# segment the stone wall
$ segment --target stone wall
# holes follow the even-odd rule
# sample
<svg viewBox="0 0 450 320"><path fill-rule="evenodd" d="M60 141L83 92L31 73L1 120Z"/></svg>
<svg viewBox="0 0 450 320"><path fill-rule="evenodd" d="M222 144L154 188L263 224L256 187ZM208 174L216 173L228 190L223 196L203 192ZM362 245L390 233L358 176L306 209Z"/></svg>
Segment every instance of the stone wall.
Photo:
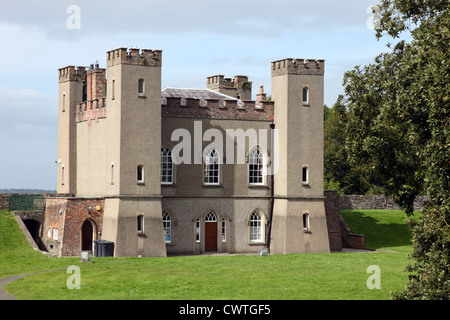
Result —
<svg viewBox="0 0 450 320"><path fill-rule="evenodd" d="M0 194L0 210L8 210L9 206L9 196L12 194L8 193L2 193L4 194Z"/></svg>
<svg viewBox="0 0 450 320"><path fill-rule="evenodd" d="M393 201L392 197L387 198L383 196L379 195L339 195L339 210L348 210L355 209L353 210L374 209L389 209L400 210L400 207L396 205ZM424 203L427 197L423 196L417 196L414 205L414 210L419 210L423 209Z"/></svg>

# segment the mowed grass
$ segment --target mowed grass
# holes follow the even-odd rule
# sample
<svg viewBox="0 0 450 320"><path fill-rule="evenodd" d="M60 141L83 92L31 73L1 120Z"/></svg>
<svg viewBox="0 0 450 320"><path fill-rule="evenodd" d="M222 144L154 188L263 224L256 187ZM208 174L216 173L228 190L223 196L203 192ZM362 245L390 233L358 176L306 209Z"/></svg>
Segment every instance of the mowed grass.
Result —
<svg viewBox="0 0 450 320"><path fill-rule="evenodd" d="M253 255L237 255L189 256L162 258L93 258L93 263L81 263L78 258L48 258L28 246L15 221L4 212L0 212L0 278L15 274L20 274L48 270L63 269L46 273L34 274L10 283L3 289L20 299L65 299L100 299L104 300L117 299L201 300L208 299L231 300L291 300L320 299L324 300L353 299L365 299L374 300L391 299L390 292L402 290L407 281L407 275L404 271L411 248L409 241L409 231L404 221L405 215L400 211L348 211L341 213L354 232L366 234L366 245L374 249L390 250L385 252L271 255L264 257ZM381 272L381 289L367 289L367 280L373 273L367 273L367 268L372 265L377 265ZM72 273L67 273L66 268L72 265L80 266L80 289L68 289L67 281L71 282ZM387 237L386 234L394 233L398 236Z"/></svg>

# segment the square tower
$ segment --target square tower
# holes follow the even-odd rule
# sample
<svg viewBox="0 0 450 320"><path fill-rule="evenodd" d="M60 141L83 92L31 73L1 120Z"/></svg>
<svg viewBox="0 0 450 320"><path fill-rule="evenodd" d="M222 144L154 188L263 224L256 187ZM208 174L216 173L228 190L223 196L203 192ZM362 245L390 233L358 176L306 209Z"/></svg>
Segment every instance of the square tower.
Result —
<svg viewBox="0 0 450 320"><path fill-rule="evenodd" d="M324 60L309 60L288 58L272 62L271 66L272 82L272 99L275 103L274 110L274 123L279 135L278 153L274 153L279 165L278 171L274 176L274 193L275 197L274 208L272 253L322 252L329 252L329 246L324 203L323 180L323 103L324 81Z"/></svg>

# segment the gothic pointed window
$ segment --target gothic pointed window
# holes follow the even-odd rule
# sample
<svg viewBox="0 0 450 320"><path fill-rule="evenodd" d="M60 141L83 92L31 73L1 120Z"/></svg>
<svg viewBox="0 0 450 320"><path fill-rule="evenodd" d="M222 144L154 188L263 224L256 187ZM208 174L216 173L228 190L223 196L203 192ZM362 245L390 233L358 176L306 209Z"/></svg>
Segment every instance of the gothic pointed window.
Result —
<svg viewBox="0 0 450 320"><path fill-rule="evenodd" d="M170 216L167 211L164 210L162 214L163 218L163 223L164 237L165 243L171 243L172 237L172 221Z"/></svg>
<svg viewBox="0 0 450 320"><path fill-rule="evenodd" d="M250 223L249 228L250 226L250 242L261 242L263 241L262 234L262 230L263 228L261 216L258 211L253 211L250 217Z"/></svg>
<svg viewBox="0 0 450 320"><path fill-rule="evenodd" d="M249 184L252 185L260 185L264 184L264 156L260 149L256 148L254 149L253 149L249 156Z"/></svg>
<svg viewBox="0 0 450 320"><path fill-rule="evenodd" d="M220 160L218 152L213 148L209 149L208 149L204 155L204 184L207 185L218 185L219 183L220 169Z"/></svg>
<svg viewBox="0 0 450 320"><path fill-rule="evenodd" d="M161 184L172 184L173 182L173 167L171 151L168 147L164 147L162 148L161 149Z"/></svg>
<svg viewBox="0 0 450 320"><path fill-rule="evenodd" d="M302 93L302 102L304 105L308 105L309 103L309 89L306 85L304 88L303 86Z"/></svg>

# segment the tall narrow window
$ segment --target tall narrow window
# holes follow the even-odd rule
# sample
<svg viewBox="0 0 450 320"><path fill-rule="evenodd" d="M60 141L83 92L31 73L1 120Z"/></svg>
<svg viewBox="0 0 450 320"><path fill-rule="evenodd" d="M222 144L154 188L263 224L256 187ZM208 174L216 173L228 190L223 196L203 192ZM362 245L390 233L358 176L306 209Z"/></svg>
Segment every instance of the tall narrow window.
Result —
<svg viewBox="0 0 450 320"><path fill-rule="evenodd" d="M161 184L172 184L173 182L173 165L172 160L171 151L168 147L164 147L162 148L161 149Z"/></svg>
<svg viewBox="0 0 450 320"><path fill-rule="evenodd" d="M211 185L218 185L219 183L219 178L220 162L219 155L216 150L213 148L206 151L204 158L204 184Z"/></svg>
<svg viewBox="0 0 450 320"><path fill-rule="evenodd" d="M114 162L111 162L111 182L110 180L111 185L114 185Z"/></svg>
<svg viewBox="0 0 450 320"><path fill-rule="evenodd" d="M143 215L138 215L137 218L137 233L139 234L143 234L144 232L143 225L144 227Z"/></svg>
<svg viewBox="0 0 450 320"><path fill-rule="evenodd" d="M302 95L302 101L304 105L307 104L309 104L309 88L305 86L304 88L303 86Z"/></svg>
<svg viewBox="0 0 450 320"><path fill-rule="evenodd" d="M196 243L200 243L200 219L196 219Z"/></svg>
<svg viewBox="0 0 450 320"><path fill-rule="evenodd" d="M138 81L138 95L143 96L145 93L145 82L143 78L140 78Z"/></svg>
<svg viewBox="0 0 450 320"><path fill-rule="evenodd" d="M250 242L261 242L262 240L262 223L260 214L256 211L255 211L251 214L250 221Z"/></svg>
<svg viewBox="0 0 450 320"><path fill-rule="evenodd" d="M63 163L61 166L61 185L64 185L65 181L65 168Z"/></svg>
<svg viewBox="0 0 450 320"><path fill-rule="evenodd" d="M171 218L169 214L165 211L164 210L162 214L163 216L163 223L164 237L165 243L171 243L171 231L172 227Z"/></svg>
<svg viewBox="0 0 450 320"><path fill-rule="evenodd" d="M137 170L137 183L142 184L144 183L144 166L142 165L138 165Z"/></svg>
<svg viewBox="0 0 450 320"><path fill-rule="evenodd" d="M302 184L304 185L308 185L309 183L309 170L308 166L303 166L302 169Z"/></svg>
<svg viewBox="0 0 450 320"><path fill-rule="evenodd" d="M221 230L222 242L226 242L226 220L227 219L223 218L221 220Z"/></svg>
<svg viewBox="0 0 450 320"><path fill-rule="evenodd" d="M249 184L252 185L260 185L264 184L264 158L263 154L260 149L256 148L255 147L250 154L249 159Z"/></svg>
<svg viewBox="0 0 450 320"><path fill-rule="evenodd" d="M113 101L115 98L115 79L113 79L112 82L112 90L111 88L112 95L111 97Z"/></svg>
<svg viewBox="0 0 450 320"><path fill-rule="evenodd" d="M63 93L62 100L62 112L65 112L66 96L65 93L64 95Z"/></svg>
<svg viewBox="0 0 450 320"><path fill-rule="evenodd" d="M309 231L310 229L309 214L307 213L303 213L303 230L305 231Z"/></svg>

